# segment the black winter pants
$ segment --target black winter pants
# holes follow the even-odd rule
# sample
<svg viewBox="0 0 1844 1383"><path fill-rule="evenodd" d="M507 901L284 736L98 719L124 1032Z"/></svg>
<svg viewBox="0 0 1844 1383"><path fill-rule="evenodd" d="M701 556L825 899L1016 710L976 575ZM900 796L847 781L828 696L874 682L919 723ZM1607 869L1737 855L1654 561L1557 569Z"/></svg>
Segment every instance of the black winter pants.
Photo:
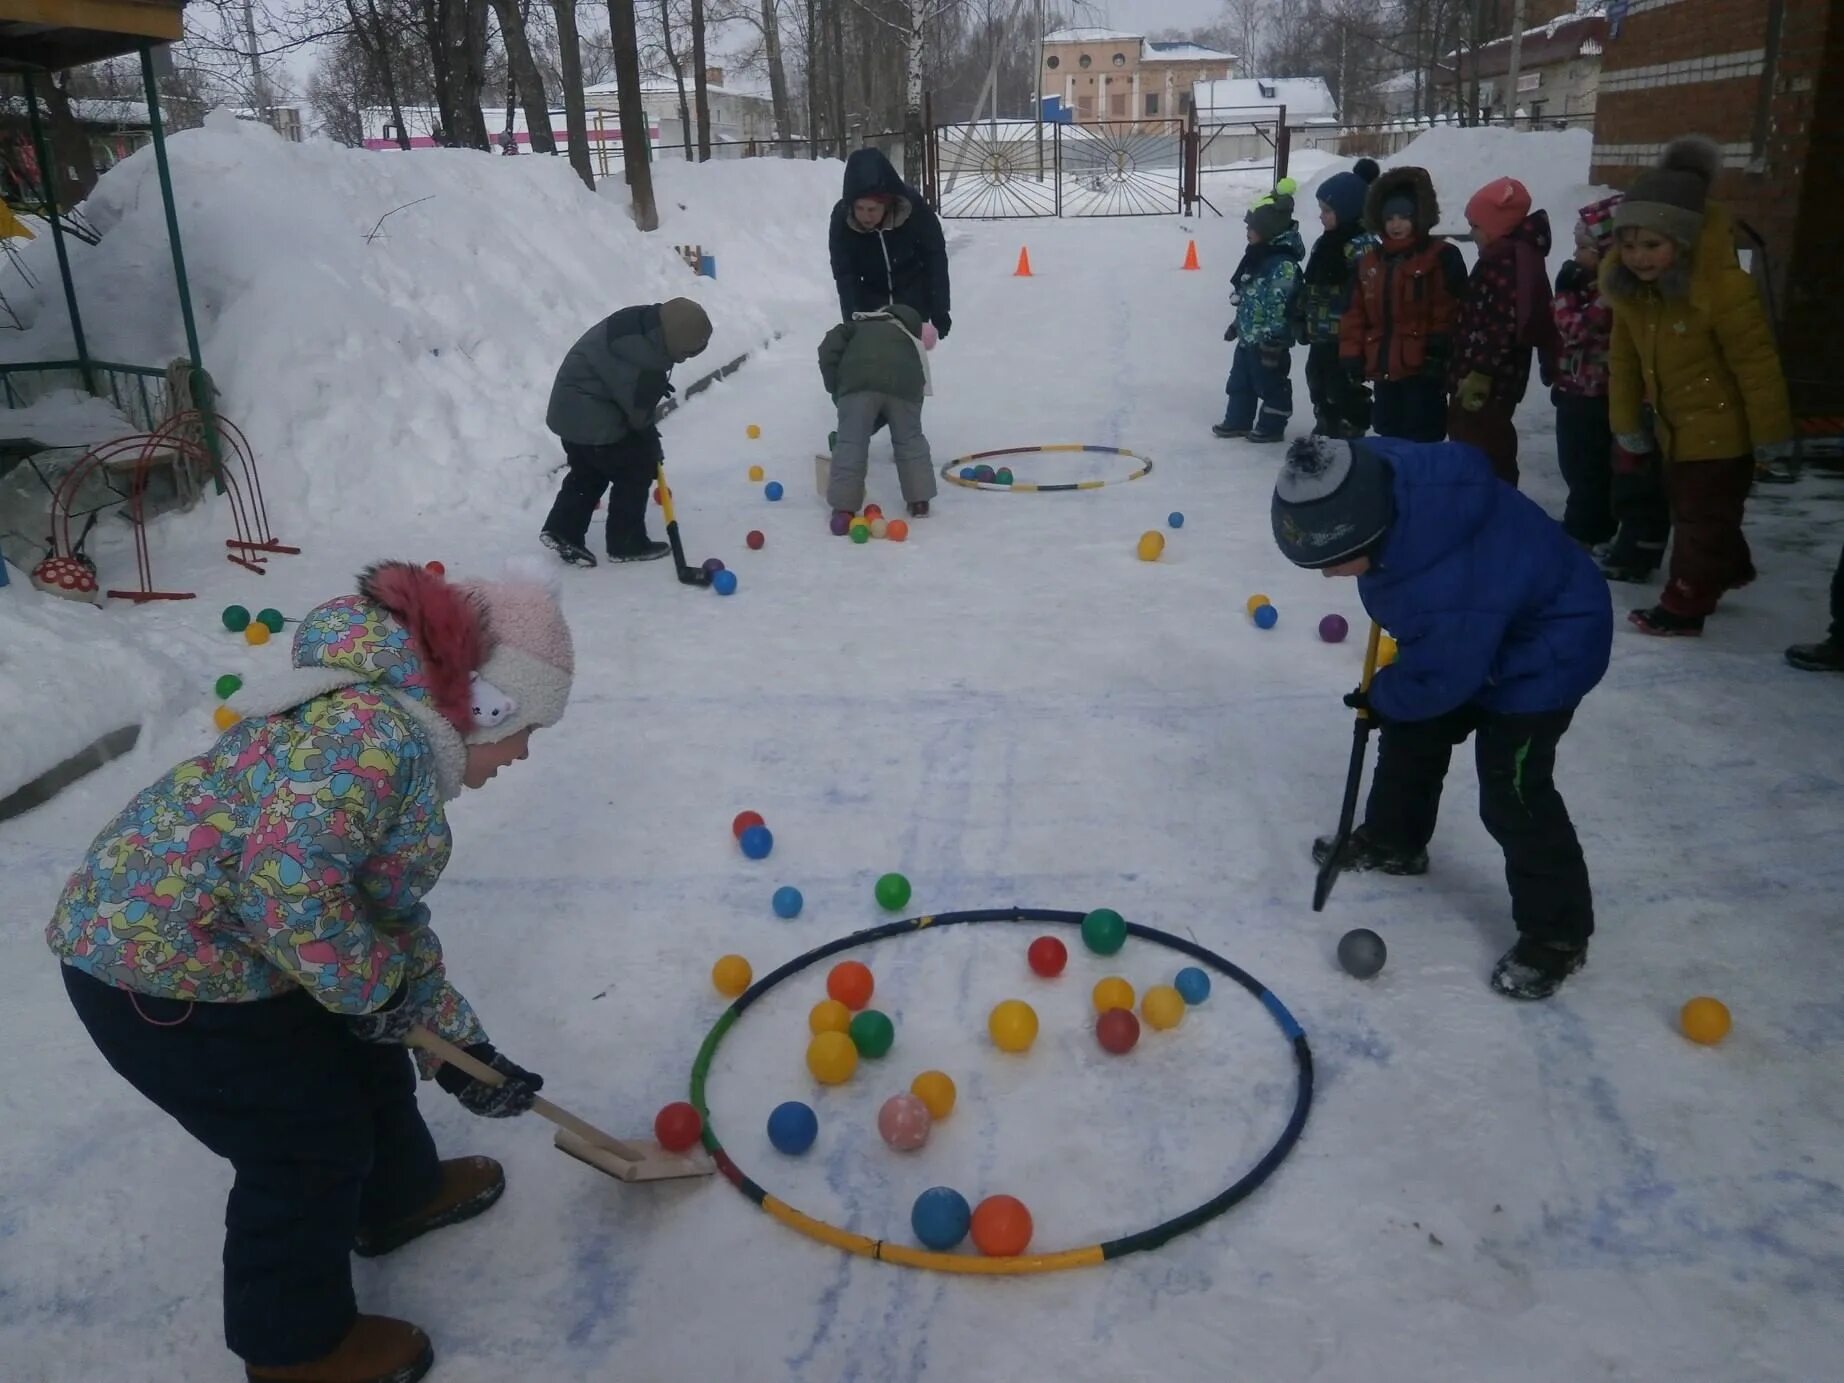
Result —
<svg viewBox="0 0 1844 1383"><path fill-rule="evenodd" d="M657 432L649 431L614 445L591 445L563 442L569 468L543 528L580 546L585 545L588 527L605 488L609 494L605 545L611 554L632 550L647 543L645 518L650 489L658 473L660 454Z"/></svg>
<svg viewBox="0 0 1844 1383"><path fill-rule="evenodd" d="M1349 378L1341 364L1338 341L1328 341L1309 344L1306 362L1306 381L1316 420L1315 433L1331 437L1354 438L1364 436L1370 428L1371 402L1369 393L1362 383Z"/></svg>
<svg viewBox="0 0 1844 1383"><path fill-rule="evenodd" d="M1416 376L1401 380L1378 380L1375 385L1372 424L1376 435L1427 443L1439 442L1446 439L1448 403L1443 384L1439 380Z"/></svg>
<svg viewBox="0 0 1844 1383"><path fill-rule="evenodd" d="M1838 565L1833 574L1830 590L1830 626L1829 637L1832 642L1844 645L1844 552L1841 552Z"/></svg>
<svg viewBox="0 0 1844 1383"><path fill-rule="evenodd" d="M112 1068L208 1149L231 1163L236 1176L227 1203L223 1260L225 1339L231 1350L253 1365L305 1363L332 1350L357 1316L349 1260L356 1232L413 1215L437 1194L441 1175L434 1143L415 1103L415 1072L405 1048L365 1043L305 992L250 1003L192 1003L130 993L64 965L63 979L77 1014Z"/></svg>
<svg viewBox="0 0 1844 1383"><path fill-rule="evenodd" d="M1557 746L1572 720L1573 709L1525 715L1498 715L1469 706L1428 722L1387 722L1380 728L1378 760L1365 814L1365 832L1386 849L1424 851L1434 834L1443 784L1453 748L1474 734L1481 820L1503 851L1514 920L1520 934L1542 942L1584 944L1593 932L1592 897L1584 857L1566 807L1552 780Z"/></svg>
<svg viewBox="0 0 1844 1383"><path fill-rule="evenodd" d="M1559 468L1568 490L1562 525L1569 536L1577 542L1593 547L1613 538L1617 526L1613 507L1612 438L1607 397L1592 397L1553 391L1552 397L1556 412L1556 439Z"/></svg>

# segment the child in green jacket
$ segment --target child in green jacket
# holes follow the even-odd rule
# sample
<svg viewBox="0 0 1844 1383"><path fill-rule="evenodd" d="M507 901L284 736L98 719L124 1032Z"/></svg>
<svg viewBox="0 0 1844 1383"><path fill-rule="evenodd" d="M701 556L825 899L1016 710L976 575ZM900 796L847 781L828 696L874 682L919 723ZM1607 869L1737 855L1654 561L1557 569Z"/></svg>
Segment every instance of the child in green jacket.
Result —
<svg viewBox="0 0 1844 1383"><path fill-rule="evenodd" d="M869 442L874 432L886 423L890 429L901 491L911 517L925 516L937 488L929 445L921 426L922 401L932 392L921 318L915 310L901 303L871 312L861 312L830 330L819 347L818 358L823 382L837 405L837 428L827 488L833 531L841 534L864 503Z"/></svg>

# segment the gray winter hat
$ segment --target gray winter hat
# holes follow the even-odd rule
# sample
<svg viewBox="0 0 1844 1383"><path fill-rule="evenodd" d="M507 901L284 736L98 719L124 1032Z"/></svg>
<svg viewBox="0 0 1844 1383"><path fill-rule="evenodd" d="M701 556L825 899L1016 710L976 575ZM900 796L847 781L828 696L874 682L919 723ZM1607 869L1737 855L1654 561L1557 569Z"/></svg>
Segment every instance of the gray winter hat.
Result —
<svg viewBox="0 0 1844 1383"><path fill-rule="evenodd" d="M1284 557L1302 568L1321 569L1350 560L1377 545L1394 520L1393 473L1385 460L1359 443L1314 436L1296 439L1290 446L1273 495L1271 515L1274 538Z"/></svg>
<svg viewBox="0 0 1844 1383"><path fill-rule="evenodd" d="M706 347L712 333L712 326L705 311L698 302L686 298L673 298L659 305L664 340L668 353L676 363L700 354Z"/></svg>
<svg viewBox="0 0 1844 1383"><path fill-rule="evenodd" d="M1631 228L1650 229L1686 247L1694 247L1702 229L1708 192L1721 165L1721 152L1710 139L1692 134L1673 140L1666 148L1657 167L1640 175L1612 214L1616 232Z"/></svg>

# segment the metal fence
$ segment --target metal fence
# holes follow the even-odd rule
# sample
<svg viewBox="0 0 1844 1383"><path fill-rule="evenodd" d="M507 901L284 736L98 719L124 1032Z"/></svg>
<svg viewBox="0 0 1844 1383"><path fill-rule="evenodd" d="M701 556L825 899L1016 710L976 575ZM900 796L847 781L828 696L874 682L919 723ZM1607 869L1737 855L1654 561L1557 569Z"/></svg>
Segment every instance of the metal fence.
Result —
<svg viewBox="0 0 1844 1383"><path fill-rule="evenodd" d="M931 184L939 214L954 219L997 219L1027 217L1101 217L1175 214L1181 211L1184 179L1184 125L1178 120L1111 121L1079 124L990 119L978 123L937 126L930 131Z"/></svg>

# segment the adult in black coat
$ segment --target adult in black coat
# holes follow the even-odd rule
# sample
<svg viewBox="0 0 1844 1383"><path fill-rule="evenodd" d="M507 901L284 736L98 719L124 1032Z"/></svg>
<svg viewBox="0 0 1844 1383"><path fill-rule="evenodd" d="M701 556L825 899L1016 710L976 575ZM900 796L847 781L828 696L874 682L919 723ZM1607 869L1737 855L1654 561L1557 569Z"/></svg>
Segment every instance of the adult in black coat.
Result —
<svg viewBox="0 0 1844 1383"><path fill-rule="evenodd" d="M885 155L871 147L852 152L844 170L842 196L832 211L829 240L832 271L839 292L841 319L850 322L855 312L879 310L896 303L911 307L945 339L951 330L949 272L944 235L938 218L915 189L905 184Z"/></svg>

